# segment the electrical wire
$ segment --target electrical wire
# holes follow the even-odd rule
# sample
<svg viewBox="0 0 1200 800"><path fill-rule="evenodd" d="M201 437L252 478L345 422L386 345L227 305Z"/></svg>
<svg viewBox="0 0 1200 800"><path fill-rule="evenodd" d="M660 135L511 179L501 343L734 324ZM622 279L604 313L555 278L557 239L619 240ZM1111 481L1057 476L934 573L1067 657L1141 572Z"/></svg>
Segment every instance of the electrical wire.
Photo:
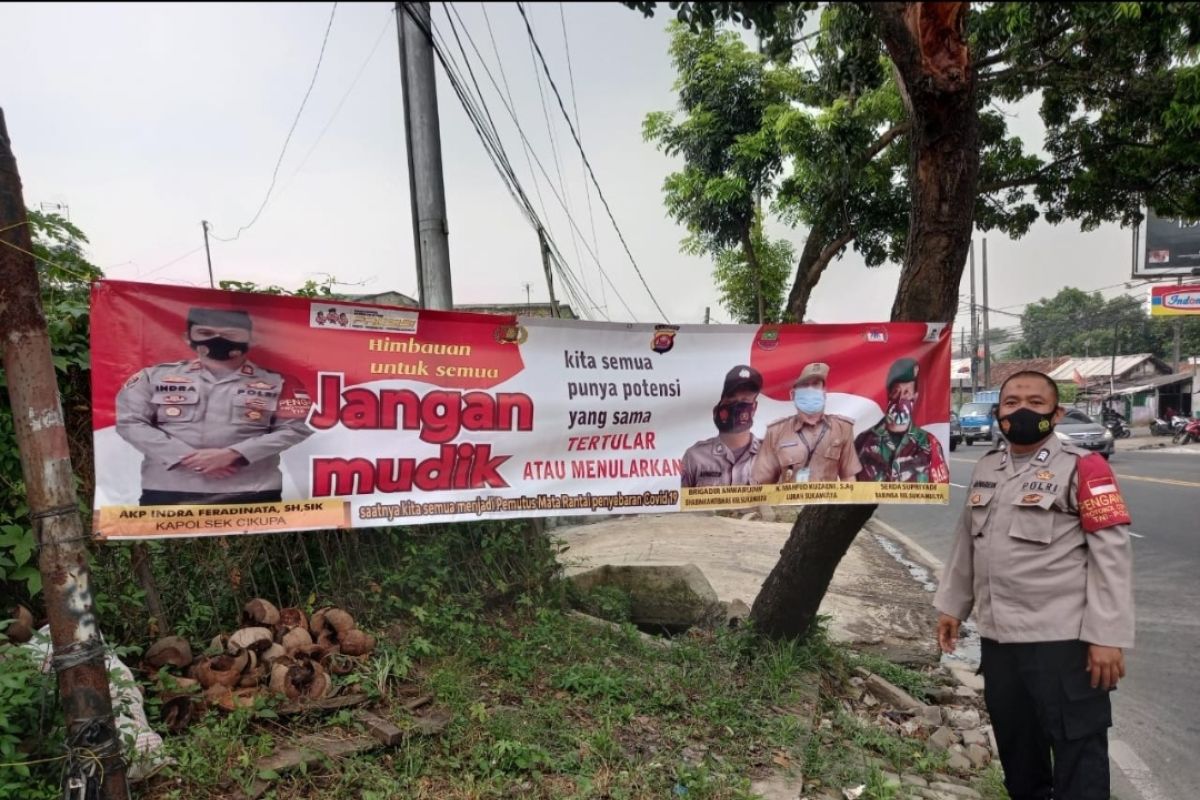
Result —
<svg viewBox="0 0 1200 800"><path fill-rule="evenodd" d="M580 121L569 41L565 20L564 5L560 0L559 7L560 21L568 70L570 89L576 128L580 131L580 136L582 139L582 129ZM598 254L600 249L596 232L594 209L591 199L591 187L587 180L586 167L581 158L580 167L584 186L589 218L593 249ZM601 280L600 284L601 294L601 301L607 306L607 301L604 291L604 285Z"/></svg>
<svg viewBox="0 0 1200 800"><path fill-rule="evenodd" d="M276 183L279 171L291 140L318 77L337 8L337 2L333 2L331 11L311 80L285 139L271 176L270 183L261 203L251 220L239 228L232 237L224 238L218 236L210 231L212 238L224 242L230 242L238 240L241 234L256 223L267 206Z"/></svg>
<svg viewBox="0 0 1200 800"><path fill-rule="evenodd" d="M281 189L281 193L301 171L317 148L339 115L341 110L352 93L378 50L379 46L393 21L390 9L382 26L368 54L362 63L347 89L340 99L331 115L313 143L289 178L287 183Z"/></svg>
<svg viewBox="0 0 1200 800"><path fill-rule="evenodd" d="M513 169L488 109L453 19L446 15L477 94L473 97L466 88L453 57L435 29L430 32L435 51L472 124L483 142L490 158L505 182L507 188L532 226L544 235L552 255L552 267L559 272L565 286L578 295L588 298L592 307L607 318L607 313L602 310L579 285L543 224L537 216ZM498 94L499 89L464 24L464 32ZM527 145L527 140L511 107L505 106ZM550 182L544 167L534 151L533 156ZM416 23L424 29L422 21L410 13ZM622 300L627 312L635 319L633 312ZM551 190L559 201L563 202L551 185ZM587 304L577 302L577 307L582 310Z"/></svg>
<svg viewBox="0 0 1200 800"><path fill-rule="evenodd" d="M540 63L554 93L560 109L567 123L600 200L634 269L647 293L665 322L669 322L669 319L654 295L634 257L603 192L577 132L567 112L560 92L550 72L544 56L534 34L523 3L518 0L517 7L524 21L528 36L537 53Z"/></svg>
<svg viewBox="0 0 1200 800"><path fill-rule="evenodd" d="M466 37L490 82L500 99L501 103L505 108L527 150L527 155L531 154L533 159L546 181L551 193L567 215L568 222L582 238L583 233L574 218L567 210L565 202L553 187L553 182L545 166L534 150L515 112L513 105L506 101L495 78L466 27L463 24L463 32ZM632 319L636 318L621 294L604 268L595 252L584 241L584 249L592 259L601 275ZM606 319L610 318L606 310L602 310L597 304L595 307ZM503 67L499 63L502 79L504 78ZM543 216L546 210L543 203ZM535 188L537 188L536 175L535 176ZM454 11L453 5L447 6ZM606 300L604 309L608 309ZM540 198L540 188L538 192Z"/></svg>

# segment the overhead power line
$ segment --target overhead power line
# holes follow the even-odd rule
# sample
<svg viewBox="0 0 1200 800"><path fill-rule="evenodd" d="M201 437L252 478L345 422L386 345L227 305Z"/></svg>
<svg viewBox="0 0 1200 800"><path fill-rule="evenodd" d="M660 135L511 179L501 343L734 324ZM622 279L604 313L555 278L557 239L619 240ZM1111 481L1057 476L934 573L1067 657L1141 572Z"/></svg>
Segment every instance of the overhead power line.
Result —
<svg viewBox="0 0 1200 800"><path fill-rule="evenodd" d="M526 148L527 156L531 155L546 181L549 189L566 214L569 223L579 235L584 236L561 196L555 189L553 180L526 135L513 107L506 99L469 31L452 5L443 4L447 10L447 18L476 88L476 95L483 112L476 108L476 100L466 88L452 56L445 51L449 49L439 44L440 36L433 28L434 50L471 121L484 144L489 156L503 179L509 191L532 226L546 234L555 269L563 273L564 283L577 288L581 294L589 299L591 307L608 319L608 314L590 296L571 271L544 223L539 219L512 166L494 124L487 125L491 118L467 56L458 34L458 28L448 14L453 13L458 19L466 38L514 125ZM636 317L594 253L584 241L584 248L592 258L598 270L632 320ZM499 64L503 76L503 64Z"/></svg>
<svg viewBox="0 0 1200 800"><path fill-rule="evenodd" d="M288 132L273 170L269 186L260 205L251 220L239 228L232 237L223 238L211 233L213 238L223 242L230 242L238 240L241 234L255 224L265 209L269 201L277 179L279 171L291 140L318 77L335 15L338 2L333 2L331 11L322 41L317 61L310 82L290 128Z"/></svg>
<svg viewBox="0 0 1200 800"><path fill-rule="evenodd" d="M518 1L517 6L525 25L528 36L537 54L544 73L554 93L561 112L566 120L569 129L580 153L592 183L596 187L597 194L638 277L664 321L670 321L655 297L634 257L603 192L574 125L571 121L561 94L549 70L547 62L534 34L523 3Z"/></svg>
<svg viewBox="0 0 1200 800"><path fill-rule="evenodd" d="M435 53L470 122L484 144L487 154L504 181L506 187L532 226L545 234L553 256L552 263L570 296L575 298L576 305L581 311L587 307L586 298L595 309L597 304L584 292L580 292L578 284L537 216L512 167L481 93L453 21L448 18L472 81L476 88L476 95L472 95L439 33L431 24L427 28L425 22L409 12L414 21L430 39Z"/></svg>

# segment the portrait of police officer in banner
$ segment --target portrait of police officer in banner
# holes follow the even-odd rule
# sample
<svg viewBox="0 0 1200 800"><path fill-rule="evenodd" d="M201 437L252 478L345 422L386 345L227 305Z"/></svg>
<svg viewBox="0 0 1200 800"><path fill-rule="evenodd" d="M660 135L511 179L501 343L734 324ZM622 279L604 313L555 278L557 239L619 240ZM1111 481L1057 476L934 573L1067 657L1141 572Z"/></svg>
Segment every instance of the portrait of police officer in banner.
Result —
<svg viewBox="0 0 1200 800"><path fill-rule="evenodd" d="M751 433L759 394L763 381L761 374L749 365L739 365L730 370L725 377L720 400L713 408L713 421L719 435L698 442L688 449L684 455L681 482L682 487L749 485L752 461L759 451L761 440Z"/></svg>
<svg viewBox="0 0 1200 800"><path fill-rule="evenodd" d="M253 346L253 324L246 311L194 308L188 311L184 339L195 354L195 358L152 365L137 371L126 382L116 397L116 433L142 453L140 505L218 504L280 501L282 492L281 452L305 440L314 431L305 423L311 406L310 395L297 379L258 364L247 357Z"/></svg>
<svg viewBox="0 0 1200 800"><path fill-rule="evenodd" d="M949 481L949 473L942 447L934 435L917 426L913 416L919 393L919 366L914 358L900 358L892 364L886 379L887 404L884 418L874 427L860 434L855 443L862 469L857 478L863 481L919 483L944 483Z"/></svg>

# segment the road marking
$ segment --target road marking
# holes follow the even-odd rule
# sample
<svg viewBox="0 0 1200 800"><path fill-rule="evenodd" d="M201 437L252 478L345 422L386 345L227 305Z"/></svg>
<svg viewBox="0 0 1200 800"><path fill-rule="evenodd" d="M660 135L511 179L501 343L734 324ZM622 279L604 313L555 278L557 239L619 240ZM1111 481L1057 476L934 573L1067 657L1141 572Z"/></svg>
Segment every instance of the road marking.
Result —
<svg viewBox="0 0 1200 800"><path fill-rule="evenodd" d="M947 460L954 462L961 463L974 464L978 462L976 460L960 458L956 457L952 457Z"/></svg>
<svg viewBox="0 0 1200 800"><path fill-rule="evenodd" d="M1167 479L1133 475L1117 472L1116 475L1123 480L1131 480L1156 483L1167 485L1178 486L1193 488L1200 488L1200 482L1194 482L1171 479Z"/></svg>
<svg viewBox="0 0 1200 800"><path fill-rule="evenodd" d="M1128 779L1143 800L1169 800L1168 796L1157 786L1150 769L1136 753L1131 746L1120 740L1111 740L1109 750L1111 757Z"/></svg>
<svg viewBox="0 0 1200 800"><path fill-rule="evenodd" d="M968 488L967 486L950 482L950 486L957 488L964 489Z"/></svg>
<svg viewBox="0 0 1200 800"><path fill-rule="evenodd" d="M1145 536L1129 530L1129 534L1134 537L1139 538L1146 538Z"/></svg>

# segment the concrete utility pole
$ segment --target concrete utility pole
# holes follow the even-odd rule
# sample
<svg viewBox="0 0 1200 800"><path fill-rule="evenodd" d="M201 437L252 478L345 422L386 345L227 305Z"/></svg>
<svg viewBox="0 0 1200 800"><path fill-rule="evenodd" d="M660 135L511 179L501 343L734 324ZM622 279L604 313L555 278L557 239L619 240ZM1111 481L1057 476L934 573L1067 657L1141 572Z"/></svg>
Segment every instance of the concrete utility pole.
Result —
<svg viewBox="0 0 1200 800"><path fill-rule="evenodd" d="M710 314L710 307L706 307L705 309L704 324L706 325L710 324L711 315Z"/></svg>
<svg viewBox="0 0 1200 800"><path fill-rule="evenodd" d="M85 542L90 538L80 520L68 443L34 260L21 183L3 113L0 109L0 341L16 437L39 560L59 691L67 726L67 785L81 787L77 796L125 800L128 796L121 742L114 722L103 644L96 623Z"/></svg>
<svg viewBox="0 0 1200 800"><path fill-rule="evenodd" d="M977 357L979 341L978 322L976 296L976 276L973 238L970 247L970 304L971 326L971 349L970 354L972 390L973 394L979 391L978 357Z"/></svg>
<svg viewBox="0 0 1200 800"><path fill-rule="evenodd" d="M214 274L212 269L211 256L209 242L209 225L207 221L201 220L202 228L204 236L204 243L209 277L210 281L210 288L215 288Z"/></svg>
<svg viewBox="0 0 1200 800"><path fill-rule="evenodd" d="M396 8L404 102L404 110L415 249L416 253L420 303L423 308L448 309L453 308L444 185L442 163L430 10L429 2L396 2Z"/></svg>
<svg viewBox="0 0 1200 800"><path fill-rule="evenodd" d="M992 390L990 365L991 357L990 343L988 277L987 244L986 236L982 238L982 296L983 304L982 308L983 330L984 386L986 390Z"/></svg>
<svg viewBox="0 0 1200 800"><path fill-rule="evenodd" d="M543 264L549 295L551 306L552 317L557 318L561 317L560 309L555 295L553 281L551 263L551 255L549 245L543 228L539 226L538 232Z"/></svg>

